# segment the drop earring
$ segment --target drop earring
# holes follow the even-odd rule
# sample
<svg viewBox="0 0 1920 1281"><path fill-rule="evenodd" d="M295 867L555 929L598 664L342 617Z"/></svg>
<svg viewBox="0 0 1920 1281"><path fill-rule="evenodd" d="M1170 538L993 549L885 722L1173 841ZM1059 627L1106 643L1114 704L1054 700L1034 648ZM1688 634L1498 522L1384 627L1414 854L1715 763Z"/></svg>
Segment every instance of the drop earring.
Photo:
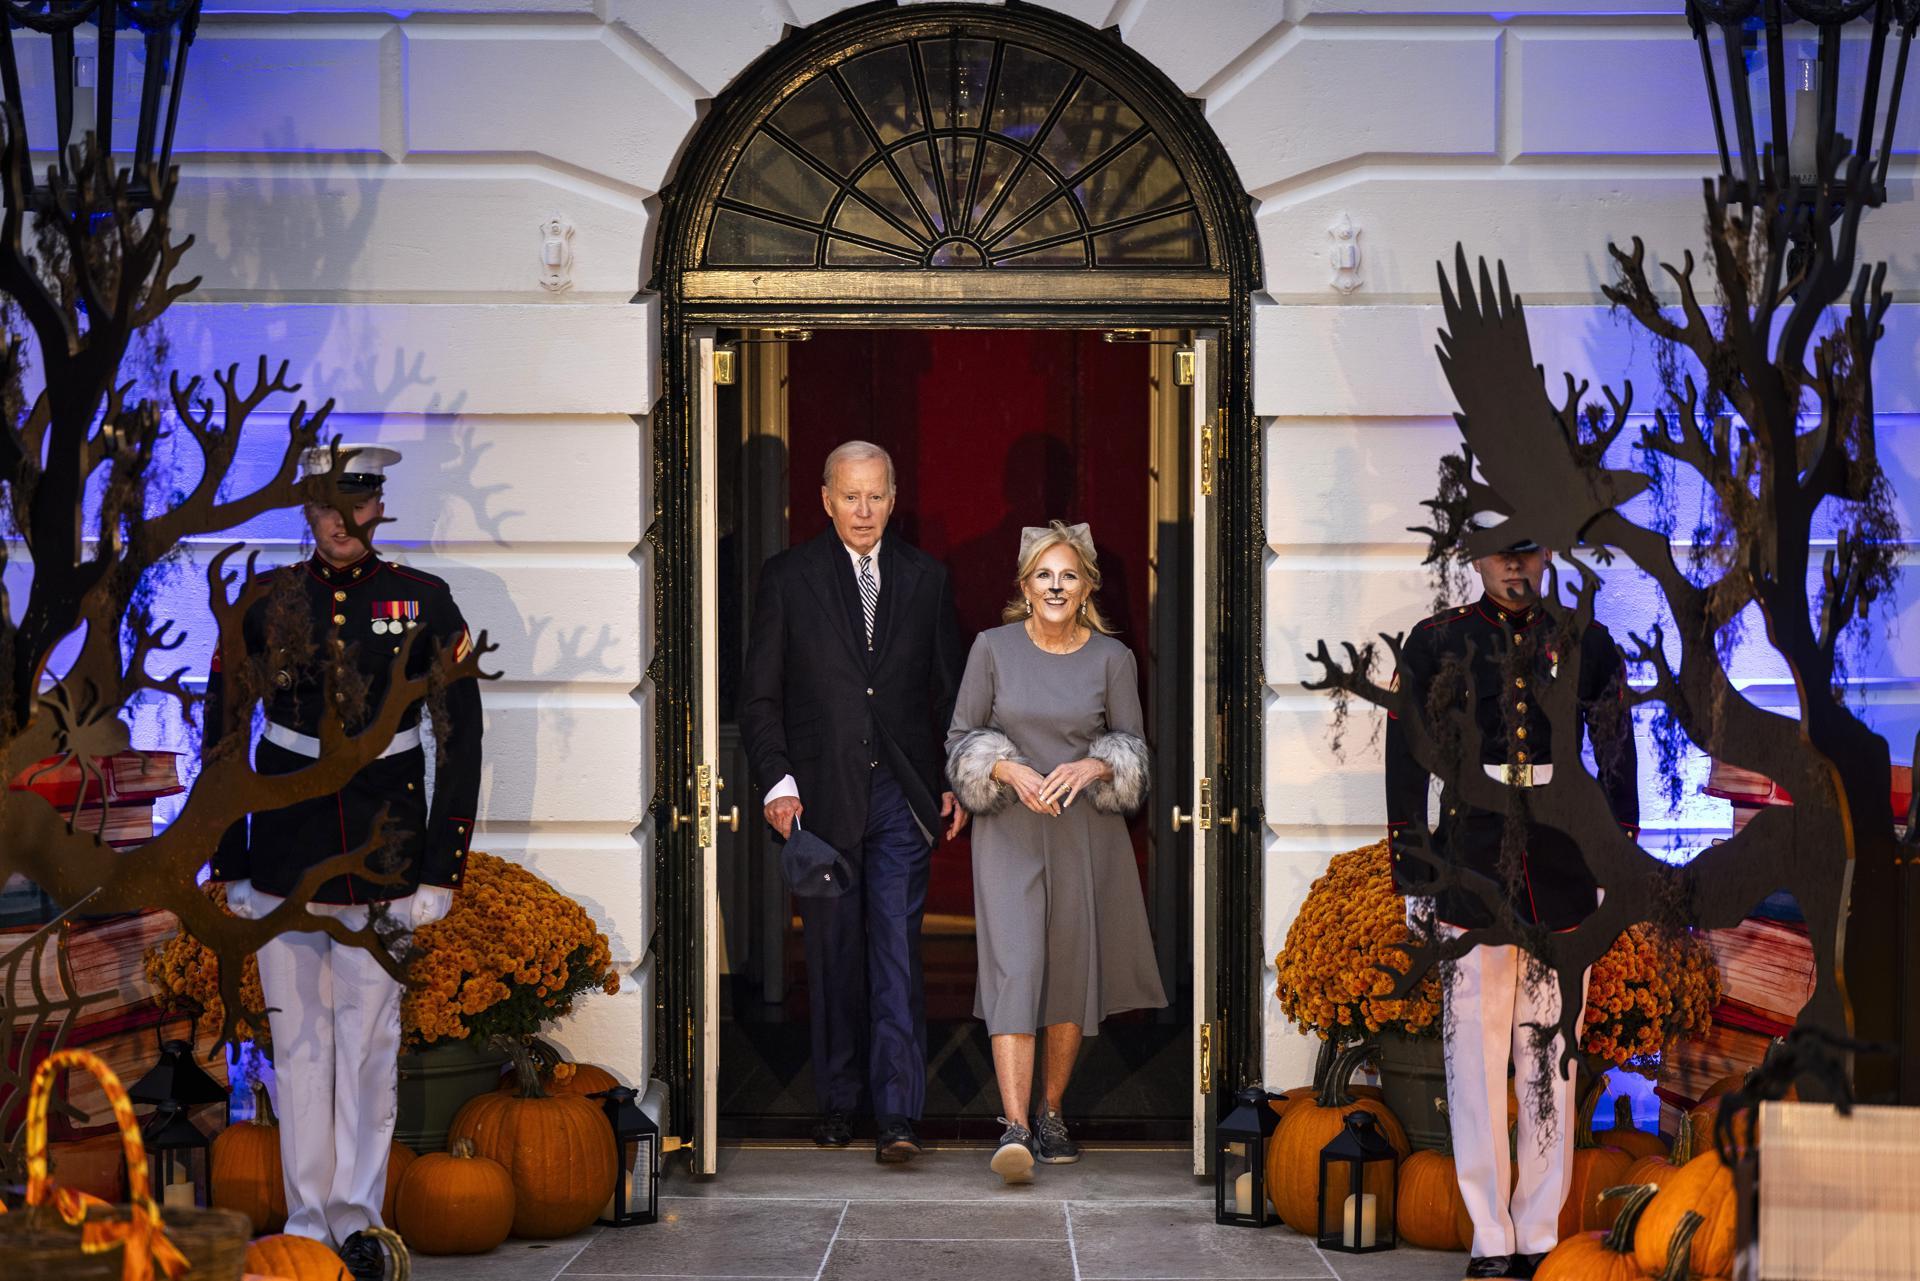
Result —
<svg viewBox="0 0 1920 1281"><path fill-rule="evenodd" d="M1025 612L1026 616L1031 617L1033 613L1033 604L1031 598L1029 597L1025 599Z"/></svg>

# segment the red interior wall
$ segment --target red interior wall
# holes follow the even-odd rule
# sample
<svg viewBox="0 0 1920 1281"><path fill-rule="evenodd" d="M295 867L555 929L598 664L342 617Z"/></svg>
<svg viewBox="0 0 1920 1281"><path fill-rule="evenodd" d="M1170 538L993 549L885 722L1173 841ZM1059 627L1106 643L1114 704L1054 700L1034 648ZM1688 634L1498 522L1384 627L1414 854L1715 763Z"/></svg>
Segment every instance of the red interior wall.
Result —
<svg viewBox="0 0 1920 1281"><path fill-rule="evenodd" d="M867 439L891 451L898 471L899 498L889 527L950 567L961 628L966 638L1000 622L1000 609L1013 595L1020 528L1054 518L1088 522L1100 556L1102 610L1139 660L1146 697L1149 520L1149 355L1142 345L1105 343L1097 331L816 331L811 341L789 347L790 530L794 543L813 537L829 526L819 498L821 469L831 448L848 439ZM970 864L964 844L944 847L934 861L928 911L971 914ZM1136 823L1136 849L1144 853L1143 834Z"/></svg>

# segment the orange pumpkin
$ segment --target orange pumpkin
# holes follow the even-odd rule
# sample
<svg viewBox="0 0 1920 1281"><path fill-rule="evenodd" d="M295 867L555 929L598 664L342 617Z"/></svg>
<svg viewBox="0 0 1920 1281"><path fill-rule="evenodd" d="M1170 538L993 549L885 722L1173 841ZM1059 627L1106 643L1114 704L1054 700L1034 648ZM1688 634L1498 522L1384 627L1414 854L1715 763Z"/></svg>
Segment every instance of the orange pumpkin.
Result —
<svg viewBox="0 0 1920 1281"><path fill-rule="evenodd" d="M302 1236L282 1234L262 1237L252 1242L246 1252L244 1265L247 1272L292 1281L352 1281L351 1275L338 1255L322 1242Z"/></svg>
<svg viewBox="0 0 1920 1281"><path fill-rule="evenodd" d="M1356 1095L1347 1083L1354 1069L1375 1049L1364 1044L1346 1049L1337 1055L1325 1085L1313 1101L1297 1100L1286 1110L1268 1144L1265 1174L1272 1201L1283 1221L1300 1233L1318 1233L1320 1150L1343 1128L1345 1115L1361 1110L1375 1116L1380 1131L1405 1159L1411 1150L1401 1124L1383 1101ZM1383 1199L1391 1192L1392 1171L1384 1169L1371 1176L1366 1190ZM1342 1185L1334 1187L1335 1195L1344 1199L1347 1189Z"/></svg>
<svg viewBox="0 0 1920 1281"><path fill-rule="evenodd" d="M400 1184L396 1208L398 1229L413 1248L428 1255L476 1254L491 1251L505 1240L513 1223L516 1201L512 1178L500 1163L476 1155L471 1140L456 1139L449 1152L424 1155L410 1166Z"/></svg>
<svg viewBox="0 0 1920 1281"><path fill-rule="evenodd" d="M1627 1152L1598 1144L1592 1128L1593 1115L1605 1086L1604 1078L1597 1078L1588 1089L1577 1110L1571 1180L1559 1217L1559 1234L1562 1241L1574 1237L1582 1232L1610 1227L1611 1215L1616 1212L1610 1204L1603 1204L1603 1192L1621 1184L1634 1159Z"/></svg>
<svg viewBox="0 0 1920 1281"><path fill-rule="evenodd" d="M1745 1085L1746 1075L1743 1071L1721 1077L1708 1086L1697 1101L1695 1106L1706 1103Z"/></svg>
<svg viewBox="0 0 1920 1281"><path fill-rule="evenodd" d="M1606 1133L1606 1144L1619 1149L1636 1158L1668 1155L1668 1146L1659 1136L1637 1129L1633 1123L1631 1099L1623 1094L1615 1098L1614 1127Z"/></svg>
<svg viewBox="0 0 1920 1281"><path fill-rule="evenodd" d="M616 1150L612 1131L598 1103L579 1095L543 1095L536 1084L525 1096L496 1092L477 1095L454 1116L448 1140L469 1139L478 1154L497 1162L509 1172L515 1195L512 1236L539 1239L567 1236L590 1225L612 1196Z"/></svg>
<svg viewBox="0 0 1920 1281"><path fill-rule="evenodd" d="M1460 1238L1458 1223L1465 1210L1459 1188L1455 1162L1452 1153L1425 1149L1413 1151L1401 1164L1394 1202L1397 1235L1413 1246L1435 1250L1457 1250L1471 1243Z"/></svg>
<svg viewBox="0 0 1920 1281"><path fill-rule="evenodd" d="M573 1071L563 1080L556 1079L547 1086L550 1092L573 1094L585 1096L603 1092L621 1085L621 1081L606 1068L591 1064L567 1064ZM557 1071L553 1074L557 1078L567 1074Z"/></svg>
<svg viewBox="0 0 1920 1281"><path fill-rule="evenodd" d="M1330 1041L1323 1041L1315 1069L1315 1083L1288 1088L1276 1097L1268 1098L1269 1107L1278 1116L1284 1117L1288 1108L1302 1099L1310 1100L1316 1097L1324 1086L1325 1079L1331 1072L1334 1059L1341 1047ZM1384 1092L1377 1086L1348 1084L1348 1090L1353 1096L1380 1100L1384 1099ZM1273 1186L1270 1180L1267 1185L1269 1203L1273 1204Z"/></svg>
<svg viewBox="0 0 1920 1281"><path fill-rule="evenodd" d="M382 1222L391 1227L395 1220L395 1199L397 1190L406 1171L418 1158L418 1154L406 1144L394 1140L391 1144L385 1179L382 1208Z"/></svg>
<svg viewBox="0 0 1920 1281"><path fill-rule="evenodd" d="M1694 1151L1703 1152L1715 1148L1715 1133L1720 1111L1728 1095L1722 1093L1696 1106L1687 1114L1686 1123L1691 1132ZM1757 1139L1757 1112L1749 1112L1737 1117L1733 1125L1735 1145L1741 1150L1749 1148ZM1797 1089L1790 1086L1784 1097L1788 1100L1798 1100Z"/></svg>
<svg viewBox="0 0 1920 1281"><path fill-rule="evenodd" d="M1693 1157L1662 1185L1640 1220L1635 1236L1635 1252L1643 1271L1652 1276L1665 1268L1677 1234L1686 1215L1696 1213L1701 1221L1691 1236L1689 1265L1694 1273L1703 1276L1726 1274L1731 1271L1736 1200L1732 1171L1723 1164L1716 1153L1708 1151Z"/></svg>
<svg viewBox="0 0 1920 1281"><path fill-rule="evenodd" d="M211 1204L216 1208L235 1210L249 1217L254 1235L277 1233L285 1226L288 1215L279 1132L266 1091L256 1083L254 1087L255 1114L252 1119L227 1127L212 1141L210 1156Z"/></svg>
<svg viewBox="0 0 1920 1281"><path fill-rule="evenodd" d="M1604 1231L1592 1230L1565 1237L1547 1255L1534 1273L1535 1281L1642 1281L1644 1275L1635 1254L1635 1231L1644 1212L1658 1190L1645 1185L1627 1188L1613 1187L1604 1194L1609 1201L1624 1197L1615 1210L1613 1226Z"/></svg>
<svg viewBox="0 0 1920 1281"><path fill-rule="evenodd" d="M606 1068L591 1064L574 1063L558 1057L558 1052L543 1042L538 1042L544 1049L534 1052L533 1059L538 1070L541 1088L547 1093L589 1095L607 1090L623 1083ZM510 1065L502 1074L497 1091L512 1093L522 1088L517 1069Z"/></svg>

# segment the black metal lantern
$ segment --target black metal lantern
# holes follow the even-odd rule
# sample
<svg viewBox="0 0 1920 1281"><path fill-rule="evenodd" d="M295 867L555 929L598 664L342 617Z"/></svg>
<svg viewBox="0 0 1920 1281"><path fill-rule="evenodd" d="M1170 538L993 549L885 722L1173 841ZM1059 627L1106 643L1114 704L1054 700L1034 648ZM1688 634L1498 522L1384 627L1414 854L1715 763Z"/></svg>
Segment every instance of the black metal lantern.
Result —
<svg viewBox="0 0 1920 1281"><path fill-rule="evenodd" d="M1263 1091L1249 1088L1239 1095L1235 1106L1215 1125L1215 1180L1216 1222L1225 1225L1267 1227L1280 1222L1265 1187L1265 1159L1267 1143L1280 1120Z"/></svg>
<svg viewBox="0 0 1920 1281"><path fill-rule="evenodd" d="M620 1086L588 1096L603 1101L603 1109L614 1131L617 1166L613 1195L598 1223L605 1226L623 1227L657 1222L660 1148L660 1133L656 1121L637 1104L638 1092L630 1087Z"/></svg>
<svg viewBox="0 0 1920 1281"><path fill-rule="evenodd" d="M1395 1228L1395 1195L1399 1152L1378 1129L1376 1116L1358 1108L1345 1116L1342 1130L1322 1150L1320 1157L1318 1212L1318 1245L1324 1250L1351 1253L1368 1253L1393 1249L1397 1244Z"/></svg>
<svg viewBox="0 0 1920 1281"><path fill-rule="evenodd" d="M160 1044L160 1059L127 1090L128 1096L134 1103L153 1105L156 1109L185 1111L195 1107L228 1100L228 1090L202 1069L195 1060L192 1042L177 1040L163 1040Z"/></svg>
<svg viewBox="0 0 1920 1281"><path fill-rule="evenodd" d="M124 168L130 171L128 198L136 208L150 208L170 166L189 48L196 34L202 0L0 0L6 11L4 34L0 34L0 93L4 94L9 163L17 168L7 176L6 199L40 211L51 206L51 183L34 181L30 151L54 151L61 180L71 182L74 175L72 148L91 132L102 157L113 156L116 37L123 31L134 32L144 45L139 112L133 149ZM29 32L47 36L54 118L51 136L29 137L18 51L40 45L39 39L15 37ZM96 27L96 59L78 56L75 35L84 22ZM92 95L92 103L76 102L76 89Z"/></svg>
<svg viewBox="0 0 1920 1281"><path fill-rule="evenodd" d="M194 1124L185 1107L159 1107L140 1130L147 1155L149 1192L155 1202L163 1206L210 1207L210 1139Z"/></svg>
<svg viewBox="0 0 1920 1281"><path fill-rule="evenodd" d="M1823 223L1830 223L1851 197L1867 208L1882 204L1906 66L1916 25L1920 23L1920 0L1688 0L1687 15L1701 53L1724 183L1731 202L1750 208L1780 196ZM1884 64L1897 48L1890 74ZM1885 99L1885 120L1877 119Z"/></svg>

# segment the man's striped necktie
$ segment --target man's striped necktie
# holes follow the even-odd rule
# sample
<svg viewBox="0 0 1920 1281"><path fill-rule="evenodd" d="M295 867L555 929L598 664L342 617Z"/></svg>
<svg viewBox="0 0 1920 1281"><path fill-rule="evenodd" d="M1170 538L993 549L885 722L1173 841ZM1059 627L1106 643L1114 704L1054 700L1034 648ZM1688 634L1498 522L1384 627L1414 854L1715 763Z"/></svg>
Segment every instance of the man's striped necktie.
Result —
<svg viewBox="0 0 1920 1281"><path fill-rule="evenodd" d="M859 558L859 583L867 642L870 650L873 642L878 594L877 582L874 576L872 563L873 557L869 554Z"/></svg>

